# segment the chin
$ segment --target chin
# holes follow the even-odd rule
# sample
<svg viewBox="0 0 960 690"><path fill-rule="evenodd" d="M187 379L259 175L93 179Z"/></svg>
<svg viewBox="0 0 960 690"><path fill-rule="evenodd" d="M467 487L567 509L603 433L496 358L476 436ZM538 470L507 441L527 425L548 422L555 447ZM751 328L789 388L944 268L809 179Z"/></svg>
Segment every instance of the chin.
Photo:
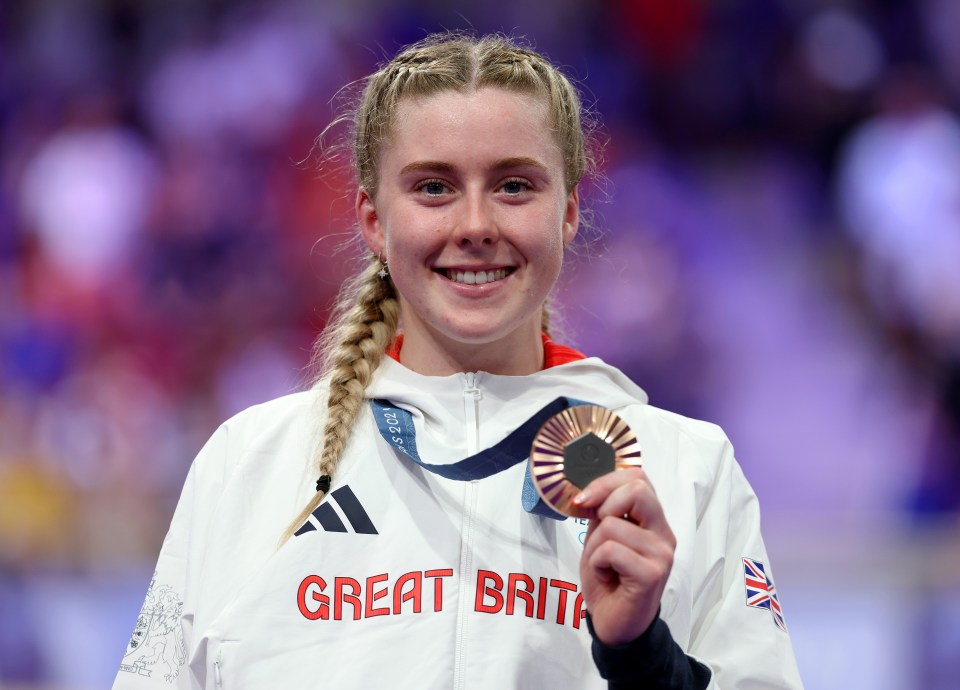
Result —
<svg viewBox="0 0 960 690"><path fill-rule="evenodd" d="M505 325L491 328L489 323L484 324L466 325L461 328L449 328L443 331L445 336L457 342L468 345L484 345L497 342L516 333L518 326Z"/></svg>

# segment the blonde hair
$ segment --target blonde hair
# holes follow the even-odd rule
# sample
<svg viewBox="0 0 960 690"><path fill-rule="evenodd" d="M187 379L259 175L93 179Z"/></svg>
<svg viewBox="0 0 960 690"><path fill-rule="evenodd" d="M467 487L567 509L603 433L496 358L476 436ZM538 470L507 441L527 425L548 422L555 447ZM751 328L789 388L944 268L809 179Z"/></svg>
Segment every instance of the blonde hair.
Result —
<svg viewBox="0 0 960 690"><path fill-rule="evenodd" d="M433 35L406 48L365 80L361 100L349 118L353 124L353 158L358 182L373 199L378 191L380 153L392 130L399 103L404 99L427 96L446 90L464 91L484 87L495 87L545 98L549 106L551 125L565 162L564 179L568 194L596 164L591 140L592 122L585 118L582 103L570 81L540 54L502 35L489 35L478 38L461 34L446 33ZM391 279L380 277L381 262L372 255L366 269L343 285L328 326L314 344L313 363L316 382L327 381L326 413L315 459L317 473L321 477L317 492L285 531L281 544L295 533L324 498L324 476L327 489L362 407L366 388L396 334L400 316L400 306ZM552 315L545 301L542 311L542 328L548 333Z"/></svg>

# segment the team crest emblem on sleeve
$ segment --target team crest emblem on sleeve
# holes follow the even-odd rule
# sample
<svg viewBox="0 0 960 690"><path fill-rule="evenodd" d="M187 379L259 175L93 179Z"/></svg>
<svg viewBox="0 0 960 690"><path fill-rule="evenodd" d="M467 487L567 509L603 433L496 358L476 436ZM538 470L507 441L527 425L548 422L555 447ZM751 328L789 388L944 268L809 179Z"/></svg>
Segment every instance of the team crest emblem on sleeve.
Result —
<svg viewBox="0 0 960 690"><path fill-rule="evenodd" d="M162 665L163 678L168 682L173 682L177 677L186 659L186 650L180 621L183 605L182 600L169 585L156 586L156 574L147 591L143 606L139 615L120 668L123 671L147 677L152 676L158 663Z"/></svg>
<svg viewBox="0 0 960 690"><path fill-rule="evenodd" d="M768 609L771 613L776 626L785 632L787 630L775 586L771 578L765 574L763 563L743 556L744 573L746 594L746 606L751 607Z"/></svg>

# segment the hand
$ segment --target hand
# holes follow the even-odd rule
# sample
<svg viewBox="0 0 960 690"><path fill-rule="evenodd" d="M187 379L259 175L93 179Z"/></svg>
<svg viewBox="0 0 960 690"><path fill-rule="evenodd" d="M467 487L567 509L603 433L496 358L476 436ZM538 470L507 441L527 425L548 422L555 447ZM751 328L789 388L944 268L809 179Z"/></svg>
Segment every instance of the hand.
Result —
<svg viewBox="0 0 960 690"><path fill-rule="evenodd" d="M652 623L657 613L664 588L672 566L676 542L652 485L641 468L611 472L594 480L573 502L580 507L595 509L594 517L590 521L579 567L584 597L597 637L606 644L623 644L640 636Z"/></svg>

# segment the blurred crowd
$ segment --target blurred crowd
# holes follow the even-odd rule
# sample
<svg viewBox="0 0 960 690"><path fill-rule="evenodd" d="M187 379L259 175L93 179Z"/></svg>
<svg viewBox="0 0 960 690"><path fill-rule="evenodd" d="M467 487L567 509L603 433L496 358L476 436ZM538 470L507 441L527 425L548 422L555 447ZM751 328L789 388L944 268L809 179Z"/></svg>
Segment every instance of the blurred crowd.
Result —
<svg viewBox="0 0 960 690"><path fill-rule="evenodd" d="M858 514L894 513L908 523L952 518L960 507L960 47L960 3L954 0L825 2L654 0L541 0L478 8L429 2L343 1L45 0L6 3L0 26L0 604L4 624L15 620L25 582L38 573L94 573L151 567L191 459L220 422L247 406L303 387L310 346L358 253L353 234L351 176L334 131L321 143L314 139L349 101L352 84L398 47L443 27L524 35L579 81L603 124L604 172L586 191L591 220L558 290L568 342L624 368L661 406L724 424L769 511L815 511L856 524ZM23 627L0 624L0 681L43 681L49 661Z"/></svg>

